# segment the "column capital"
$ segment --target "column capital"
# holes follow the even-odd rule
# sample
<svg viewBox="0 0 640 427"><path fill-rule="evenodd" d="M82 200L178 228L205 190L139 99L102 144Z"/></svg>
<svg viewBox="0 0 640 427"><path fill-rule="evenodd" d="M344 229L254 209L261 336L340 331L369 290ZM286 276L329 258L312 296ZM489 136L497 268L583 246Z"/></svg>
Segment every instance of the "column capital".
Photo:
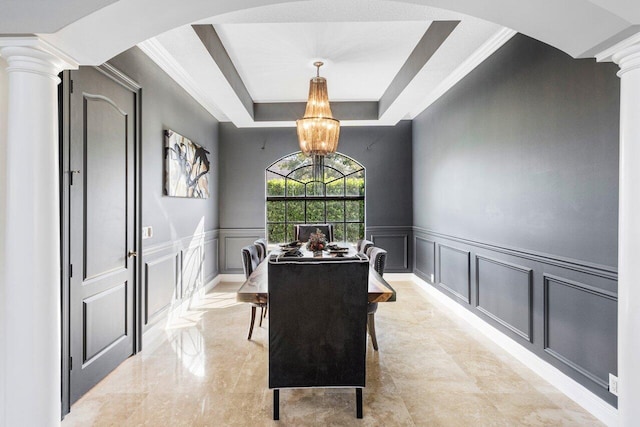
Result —
<svg viewBox="0 0 640 427"><path fill-rule="evenodd" d="M640 42L635 44L628 46L620 50L612 55L612 59L615 63L619 65L620 71L616 74L620 77L627 72L640 69Z"/></svg>
<svg viewBox="0 0 640 427"><path fill-rule="evenodd" d="M7 72L9 73L18 71L34 73L57 79L57 75L64 69L73 69L77 68L79 64L69 56L55 47L36 36L23 36L19 37L0 37L0 54L8 63Z"/></svg>

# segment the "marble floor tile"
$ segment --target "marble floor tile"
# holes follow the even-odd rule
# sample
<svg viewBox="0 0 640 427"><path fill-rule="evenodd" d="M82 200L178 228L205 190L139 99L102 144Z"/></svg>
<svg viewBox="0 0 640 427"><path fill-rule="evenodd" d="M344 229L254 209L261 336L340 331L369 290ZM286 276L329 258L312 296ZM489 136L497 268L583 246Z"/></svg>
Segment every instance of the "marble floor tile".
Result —
<svg viewBox="0 0 640 427"><path fill-rule="evenodd" d="M143 351L127 360L74 404L62 423L62 427L89 426L470 426L550 426L601 426L595 418L496 345L480 336L467 324L445 310L412 282L392 281L399 297L395 303L379 303L376 322L379 351L373 351L371 340L367 341L367 383L363 395L363 420L355 419L355 393L353 389L295 389L280 391L280 422L272 421L272 391L268 389L268 318L254 328L252 340L246 340L250 315L250 306L236 302L235 292L241 283L224 281L192 306L175 310L159 327L161 331L145 341Z"/></svg>

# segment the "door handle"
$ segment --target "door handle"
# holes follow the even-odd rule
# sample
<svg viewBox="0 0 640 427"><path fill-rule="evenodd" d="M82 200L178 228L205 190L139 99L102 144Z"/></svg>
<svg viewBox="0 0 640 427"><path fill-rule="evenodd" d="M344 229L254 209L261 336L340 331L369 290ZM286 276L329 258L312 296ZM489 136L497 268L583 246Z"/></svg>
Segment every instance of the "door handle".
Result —
<svg viewBox="0 0 640 427"><path fill-rule="evenodd" d="M134 257L138 256L137 255L137 252L133 250L129 250L128 252L128 256L129 258Z"/></svg>

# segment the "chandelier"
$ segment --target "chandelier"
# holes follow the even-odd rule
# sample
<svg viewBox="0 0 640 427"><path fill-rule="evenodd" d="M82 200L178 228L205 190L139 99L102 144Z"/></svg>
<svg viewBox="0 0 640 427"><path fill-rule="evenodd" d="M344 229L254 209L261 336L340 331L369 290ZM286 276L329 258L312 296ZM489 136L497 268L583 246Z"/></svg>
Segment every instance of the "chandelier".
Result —
<svg viewBox="0 0 640 427"><path fill-rule="evenodd" d="M324 156L336 151L338 143L340 127L340 121L332 117L328 96L326 79L319 76L319 70L323 63L319 61L313 63L317 70L317 75L310 80L309 96L306 106L304 117L296 121L298 138L301 151L308 156L312 156L313 162L313 175L314 181L324 181Z"/></svg>

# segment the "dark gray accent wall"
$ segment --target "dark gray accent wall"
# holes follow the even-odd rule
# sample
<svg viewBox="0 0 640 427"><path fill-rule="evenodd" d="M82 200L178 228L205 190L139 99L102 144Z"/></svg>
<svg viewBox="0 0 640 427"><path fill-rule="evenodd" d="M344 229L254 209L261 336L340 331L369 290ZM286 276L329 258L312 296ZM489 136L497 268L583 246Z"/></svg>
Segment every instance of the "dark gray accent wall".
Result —
<svg viewBox="0 0 640 427"><path fill-rule="evenodd" d="M142 240L142 292L143 306L142 321L145 328L161 318L171 304L190 296L199 288L211 281L218 273L218 230L219 226L218 201L218 173L220 156L218 138L218 121L210 114L140 50L134 47L110 60L111 64L129 76L142 86L141 106L142 133L142 226L153 226L153 238ZM204 147L210 152L209 199L174 198L163 195L164 181L164 137L162 132L166 129L172 129Z"/></svg>
<svg viewBox="0 0 640 427"><path fill-rule="evenodd" d="M210 114L140 50L135 47L108 61L113 65L138 82L142 88L142 226L153 226L154 237L143 241L145 247L162 243L191 235L196 231L203 232L217 229L219 225L217 205L218 193L218 162L220 154L218 148L218 122ZM163 195L164 177L164 129L172 129L211 151L209 157L212 170L209 175L209 186L210 196L207 200L168 197Z"/></svg>
<svg viewBox="0 0 640 427"><path fill-rule="evenodd" d="M414 121L414 217L416 226L471 239L583 260L612 267L617 266L618 146L619 124L619 81L615 64L598 64L591 60L573 60L562 52L518 34L497 52Z"/></svg>
<svg viewBox="0 0 640 427"><path fill-rule="evenodd" d="M608 373L617 374L617 245L619 122L619 82L616 65L586 60L574 60L562 52L522 35L517 35L413 121L413 141L414 273L611 404L616 404L616 398L607 391Z"/></svg>
<svg viewBox="0 0 640 427"><path fill-rule="evenodd" d="M220 224L222 240L230 239L229 248L235 248L244 242L251 243L256 233L264 234L265 220L265 169L279 158L300 150L295 128L246 128L240 129L229 123L220 123ZM342 127L338 151L362 163L366 169L366 227L388 240L387 235L401 235L401 241L408 240L412 224L411 122L403 121L393 127ZM408 245L404 244L403 253L394 253L391 264L396 266L396 270L410 271L412 257L407 253ZM241 272L240 255L235 249L228 253L228 257L238 258L238 262L226 259L224 246L221 261L224 272Z"/></svg>

